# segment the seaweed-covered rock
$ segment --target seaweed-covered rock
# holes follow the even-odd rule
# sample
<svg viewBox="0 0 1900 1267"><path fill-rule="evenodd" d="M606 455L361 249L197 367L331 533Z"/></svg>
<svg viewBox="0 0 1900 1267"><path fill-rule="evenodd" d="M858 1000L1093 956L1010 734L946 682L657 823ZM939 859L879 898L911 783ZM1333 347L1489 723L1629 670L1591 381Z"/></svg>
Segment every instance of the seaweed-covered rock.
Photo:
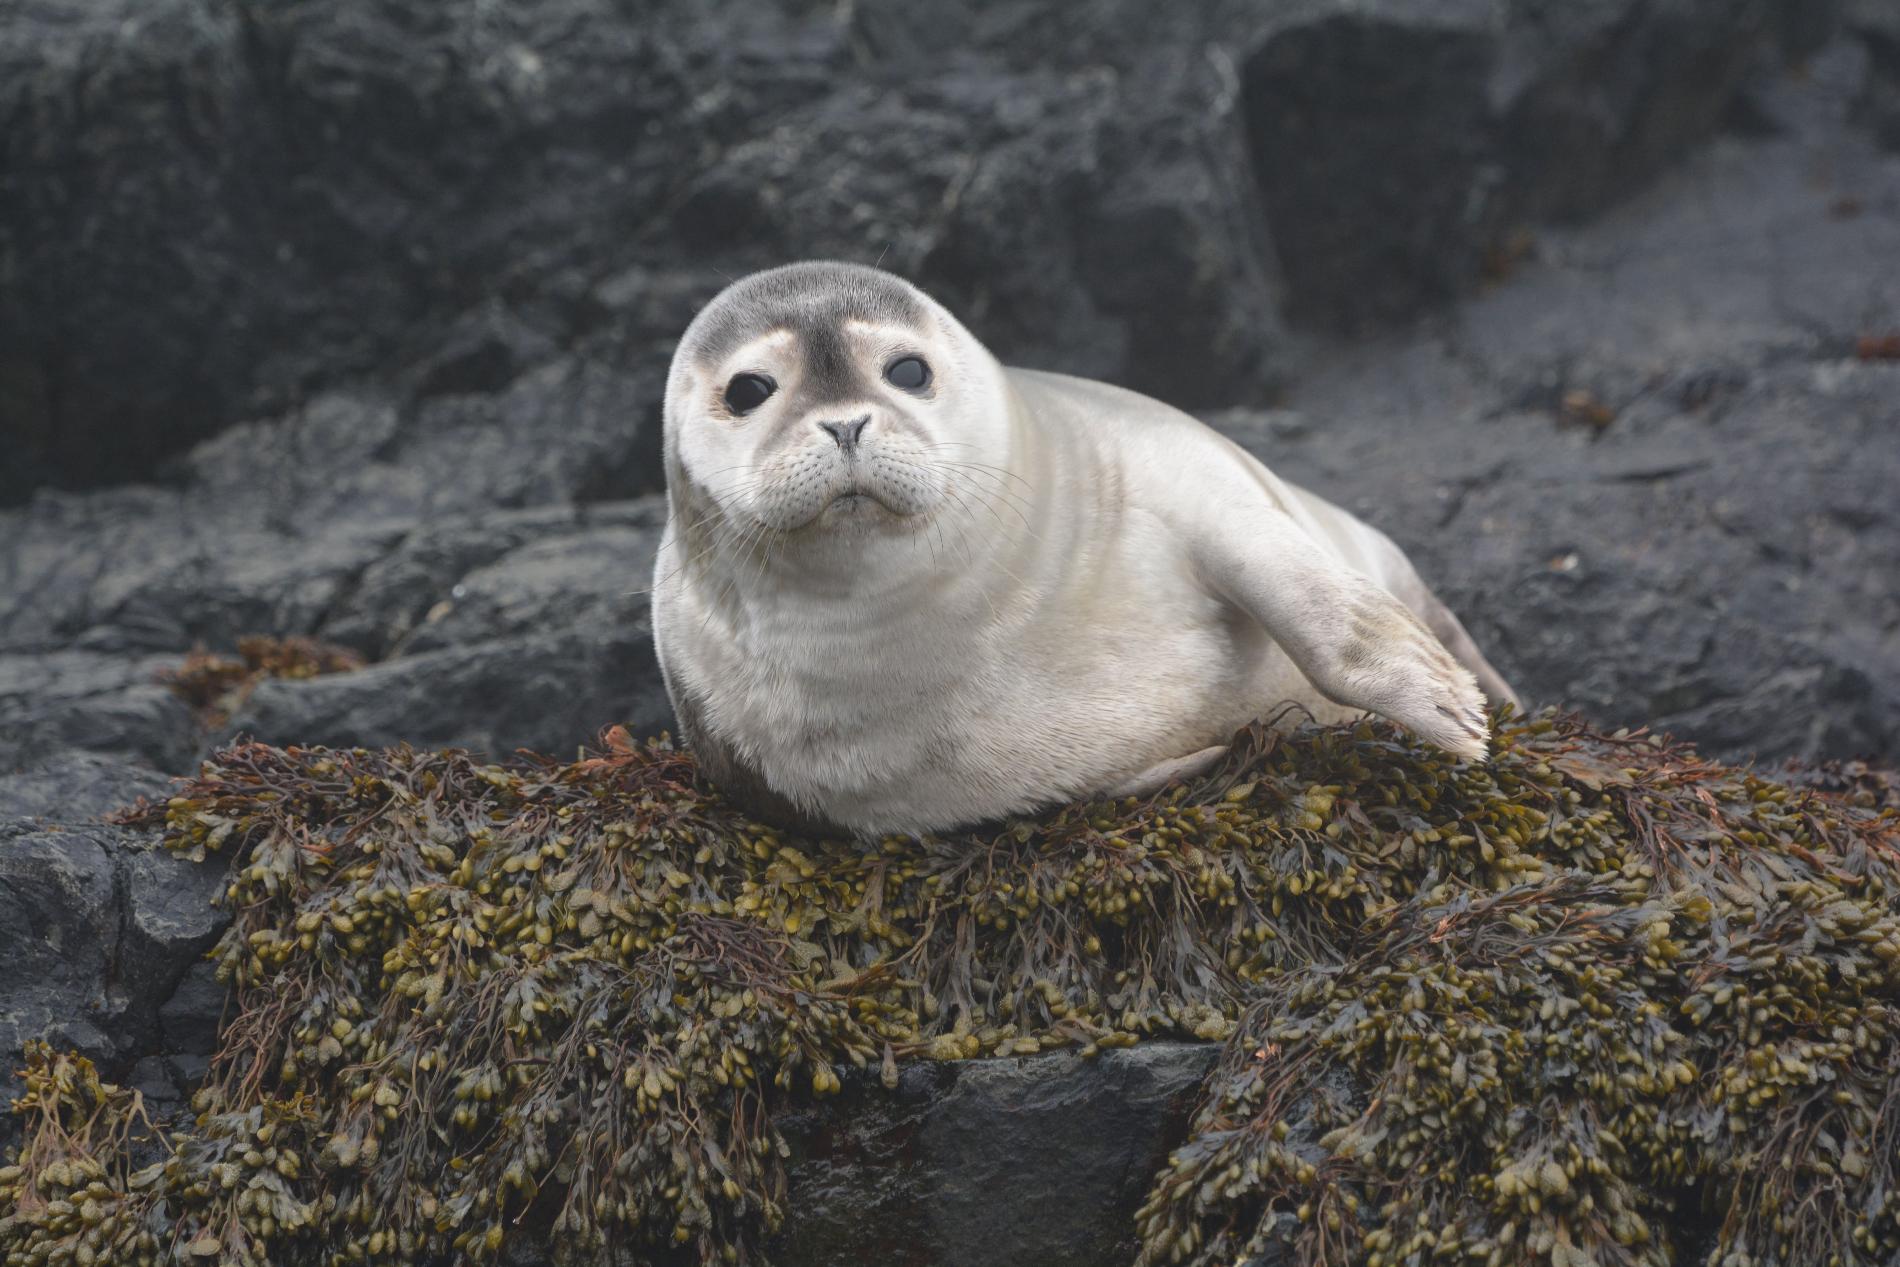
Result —
<svg viewBox="0 0 1900 1267"><path fill-rule="evenodd" d="M1470 765L1376 725L1245 733L1221 770L1147 800L1087 804L938 839L795 840L730 812L681 754L609 733L604 751L574 763L481 764L460 753L234 747L167 803L130 816L187 858L233 853L218 971L235 993L193 1109L156 1165L133 1170L135 1103L77 1058L30 1048L18 1164L0 1169L0 1247L29 1261L82 1250L132 1265L155 1261L161 1240L238 1263L430 1258L591 1263L629 1252L717 1261L831 1262L891 1246L878 1221L902 1226L907 1261L954 1264L1016 1254L1056 1261L1386 1263L1437 1248L1504 1261L1886 1262L1900 1245L1900 1200L1885 1162L1900 1145L1891 1074L1900 1040L1900 817L1701 760L1669 742L1550 718L1502 722L1492 759ZM1167 1149L1206 1050L1153 1042L1224 1040L1187 1137L1165 1159L1132 1226L1121 1224L1143 1166ZM1112 1145L1068 1135L1084 1112Z"/></svg>

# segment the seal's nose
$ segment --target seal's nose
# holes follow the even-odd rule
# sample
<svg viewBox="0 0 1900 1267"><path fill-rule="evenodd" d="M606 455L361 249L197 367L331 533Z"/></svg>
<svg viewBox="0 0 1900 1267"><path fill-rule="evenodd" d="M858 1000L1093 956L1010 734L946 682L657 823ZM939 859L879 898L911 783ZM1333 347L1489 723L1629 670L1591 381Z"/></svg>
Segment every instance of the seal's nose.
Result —
<svg viewBox="0 0 1900 1267"><path fill-rule="evenodd" d="M818 426L831 435L840 448L847 454L853 452L864 429L871 417L867 414L845 422L829 421L819 422Z"/></svg>

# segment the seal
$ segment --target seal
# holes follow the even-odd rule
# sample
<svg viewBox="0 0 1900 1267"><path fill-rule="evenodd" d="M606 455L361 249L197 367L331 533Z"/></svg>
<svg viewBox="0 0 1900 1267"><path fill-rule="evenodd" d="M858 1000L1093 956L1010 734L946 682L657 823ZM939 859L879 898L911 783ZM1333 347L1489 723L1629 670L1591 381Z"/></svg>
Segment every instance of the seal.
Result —
<svg viewBox="0 0 1900 1267"><path fill-rule="evenodd" d="M942 306L905 281L867 266L808 261L744 277L719 294L688 326L670 366L663 422L669 520L654 568L653 627L658 659L686 741L711 779L753 812L870 835L947 829L1097 794L1144 794L1214 763L1235 731L1290 702L1324 722L1377 712L1464 759L1487 752L1485 701L1515 701L1510 689L1389 538L1341 509L1274 476L1261 462L1195 418L1128 390L1058 374L1006 368Z"/></svg>

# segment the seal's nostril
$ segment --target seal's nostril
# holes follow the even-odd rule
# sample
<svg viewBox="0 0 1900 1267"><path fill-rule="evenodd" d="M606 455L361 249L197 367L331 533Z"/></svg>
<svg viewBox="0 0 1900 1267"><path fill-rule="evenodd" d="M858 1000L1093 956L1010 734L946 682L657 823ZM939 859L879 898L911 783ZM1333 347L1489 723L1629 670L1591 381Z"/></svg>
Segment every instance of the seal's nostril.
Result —
<svg viewBox="0 0 1900 1267"><path fill-rule="evenodd" d="M863 431L871 417L867 414L849 421L841 422L826 421L818 423L819 427L831 435L840 448L849 453L854 450Z"/></svg>

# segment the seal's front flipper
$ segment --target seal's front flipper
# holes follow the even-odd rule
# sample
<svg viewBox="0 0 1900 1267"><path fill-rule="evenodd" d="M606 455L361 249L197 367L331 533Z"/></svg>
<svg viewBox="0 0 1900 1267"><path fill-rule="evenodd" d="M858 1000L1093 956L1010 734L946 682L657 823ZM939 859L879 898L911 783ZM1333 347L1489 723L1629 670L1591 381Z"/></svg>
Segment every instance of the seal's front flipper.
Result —
<svg viewBox="0 0 1900 1267"><path fill-rule="evenodd" d="M1229 752L1228 746L1220 745L1203 749L1189 755L1161 762L1138 773L1108 791L1105 795L1111 799L1130 796L1145 797L1178 779L1190 778L1206 772Z"/></svg>
<svg viewBox="0 0 1900 1267"><path fill-rule="evenodd" d="M1460 758L1482 759L1489 750L1485 698L1471 672L1455 659L1414 612L1371 578L1327 554L1292 518L1257 495L1238 490L1228 498L1210 498L1190 525L1190 548L1197 568L1213 589L1260 623L1319 692L1340 704L1389 717Z"/></svg>

